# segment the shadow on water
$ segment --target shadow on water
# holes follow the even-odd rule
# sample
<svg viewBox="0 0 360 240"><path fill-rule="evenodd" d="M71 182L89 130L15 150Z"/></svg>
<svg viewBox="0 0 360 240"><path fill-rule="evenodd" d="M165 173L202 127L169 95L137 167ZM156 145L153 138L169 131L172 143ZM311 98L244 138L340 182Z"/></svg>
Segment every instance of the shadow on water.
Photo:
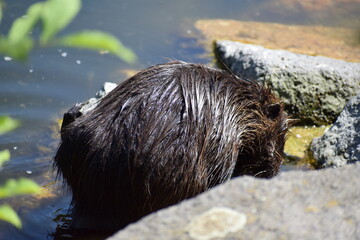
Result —
<svg viewBox="0 0 360 240"><path fill-rule="evenodd" d="M68 222L68 207L70 203L70 196L58 183L54 183L56 176L52 169L51 159L56 150L59 138L57 121L65 110L75 103L83 101L93 96L105 81L119 82L125 78L123 70L140 70L150 65L165 62L170 58L192 62L210 63L214 60L199 42L200 34L194 29L194 22L199 19L225 18L246 21L260 21L306 24L314 24L311 19L305 19L299 12L294 19L288 14L281 17L273 12L269 12L264 0L235 0L221 1L217 0L181 1L147 0L132 1L103 0L105 1L83 1L83 7L79 15L65 31L67 33L87 29L97 29L112 33L135 52L140 60L136 65L130 66L112 56L81 50L52 48L35 50L27 63L19 63L0 57L0 115L8 115L21 121L21 128L0 137L0 150L8 148L11 152L11 160L0 171L0 185L10 178L27 177L34 180L44 187L45 193L40 196L22 196L3 200L0 204L6 201L18 212L24 226L21 231L6 223L0 221L0 239L52 239L52 233ZM1 34L7 33L13 20L23 14L29 5L37 1L21 0L15 1L5 0L6 5L0 28ZM92 233L81 239L103 239L96 233ZM61 233L62 239L74 239L74 233ZM278 0L266 1L277 3Z"/></svg>

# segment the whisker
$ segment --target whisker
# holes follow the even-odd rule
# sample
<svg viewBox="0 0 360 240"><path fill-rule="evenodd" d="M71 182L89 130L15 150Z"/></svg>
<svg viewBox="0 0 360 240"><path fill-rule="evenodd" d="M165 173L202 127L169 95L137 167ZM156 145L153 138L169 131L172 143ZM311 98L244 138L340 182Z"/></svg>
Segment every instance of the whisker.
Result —
<svg viewBox="0 0 360 240"><path fill-rule="evenodd" d="M268 172L266 171L268 170L264 170L262 171L261 171L255 174L254 177L256 177L260 174Z"/></svg>

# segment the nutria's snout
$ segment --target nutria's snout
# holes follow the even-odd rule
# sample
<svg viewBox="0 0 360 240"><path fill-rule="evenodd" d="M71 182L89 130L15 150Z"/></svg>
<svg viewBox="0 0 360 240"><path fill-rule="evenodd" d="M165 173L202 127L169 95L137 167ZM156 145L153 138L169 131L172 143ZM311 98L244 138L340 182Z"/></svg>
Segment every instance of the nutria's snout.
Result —
<svg viewBox="0 0 360 240"><path fill-rule="evenodd" d="M65 180L73 195L73 214L76 222L82 222L82 227L93 227L101 229L116 230L152 212L198 194L235 176L250 175L257 177L270 177L277 174L282 160L283 150L287 128L286 117L281 102L272 94L270 89L256 82L246 81L226 72L208 67L204 65L179 62L173 62L154 66L144 70L122 83L101 100L96 108L83 115L79 114L76 106L64 115L64 124L62 130L62 139L57 153L54 159L54 164Z"/></svg>

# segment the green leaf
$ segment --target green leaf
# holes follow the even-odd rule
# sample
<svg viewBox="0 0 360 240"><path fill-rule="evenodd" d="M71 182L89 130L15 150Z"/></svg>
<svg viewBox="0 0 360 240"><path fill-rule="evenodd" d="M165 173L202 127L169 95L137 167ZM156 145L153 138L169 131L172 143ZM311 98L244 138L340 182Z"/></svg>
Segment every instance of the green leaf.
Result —
<svg viewBox="0 0 360 240"><path fill-rule="evenodd" d="M4 186L0 187L0 198L3 198L17 195L28 194L32 194L39 193L41 189L40 186L30 179L24 178L17 179L19 180L11 179L7 180Z"/></svg>
<svg viewBox="0 0 360 240"><path fill-rule="evenodd" d="M69 47L75 47L91 49L98 50L103 50L108 51L113 54L114 54L126 62L130 63L134 63L136 60L136 55L129 49L124 46L118 39L113 36L109 34L98 31L84 31L65 36L57 40L56 43L59 45Z"/></svg>
<svg viewBox="0 0 360 240"><path fill-rule="evenodd" d="M43 31L40 38L40 43L43 45L47 44L52 38L54 36L61 30L67 26L77 14L81 7L81 0L49 0L44 3L44 7L41 16L43 23Z"/></svg>
<svg viewBox="0 0 360 240"><path fill-rule="evenodd" d="M5 133L13 130L19 126L20 125L20 121L14 119L8 116L0 116L0 135L4 134Z"/></svg>
<svg viewBox="0 0 360 240"><path fill-rule="evenodd" d="M0 151L0 168L6 161L10 160L10 151L8 150L2 150L4 151Z"/></svg>
<svg viewBox="0 0 360 240"><path fill-rule="evenodd" d="M39 20L41 12L43 8L44 3L35 3L29 7L25 16L17 18L13 23L9 32L8 37L8 41L10 41L10 44L16 47L24 42L24 38L27 38L29 34L32 30L37 21Z"/></svg>
<svg viewBox="0 0 360 240"><path fill-rule="evenodd" d="M0 208L0 220L2 220L10 223L20 229L22 226L21 221L16 212L8 205L1 205Z"/></svg>
<svg viewBox="0 0 360 240"><path fill-rule="evenodd" d="M20 41L15 44L13 44L6 38L1 38L0 36L0 54L6 55L11 57L17 60L23 61L27 59L30 51L32 50L34 43L33 39L29 38L31 37L26 36ZM0 131L0 136L1 134L1 129Z"/></svg>
<svg viewBox="0 0 360 240"><path fill-rule="evenodd" d="M13 23L9 31L7 38L3 37L0 38L0 53L7 55L17 60L26 60L30 51L32 50L34 43L33 39L29 36L35 24L38 22L44 3L35 3L29 7L25 16L16 19Z"/></svg>

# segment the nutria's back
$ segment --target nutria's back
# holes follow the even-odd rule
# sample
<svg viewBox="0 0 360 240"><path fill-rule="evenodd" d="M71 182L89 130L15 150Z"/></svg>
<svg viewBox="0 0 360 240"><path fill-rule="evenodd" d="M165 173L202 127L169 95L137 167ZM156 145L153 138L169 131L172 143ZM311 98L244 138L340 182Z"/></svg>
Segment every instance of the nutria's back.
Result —
<svg viewBox="0 0 360 240"><path fill-rule="evenodd" d="M75 225L89 227L93 221L97 228L107 228L115 230L124 226L151 212L196 195L235 176L242 175L251 175L259 177L270 177L276 175L282 160L286 129L286 118L279 100L265 87L257 83L240 79L229 73L197 64L190 64L182 62L172 62L165 64L157 65L144 70L124 82L107 95L94 110L78 118L62 128L62 140L54 161L73 193Z"/></svg>

